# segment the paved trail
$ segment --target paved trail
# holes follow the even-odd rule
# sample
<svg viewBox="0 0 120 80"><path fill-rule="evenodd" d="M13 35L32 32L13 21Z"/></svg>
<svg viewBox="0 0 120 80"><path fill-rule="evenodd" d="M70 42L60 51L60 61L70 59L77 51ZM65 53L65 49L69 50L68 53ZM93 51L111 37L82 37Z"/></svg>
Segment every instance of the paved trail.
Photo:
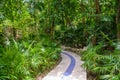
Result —
<svg viewBox="0 0 120 80"><path fill-rule="evenodd" d="M80 60L80 56L76 54L70 52L64 51L61 53L62 60L59 64L59 65L55 67L52 71L45 76L42 80L87 80L86 77L86 72L81 66L83 62Z"/></svg>

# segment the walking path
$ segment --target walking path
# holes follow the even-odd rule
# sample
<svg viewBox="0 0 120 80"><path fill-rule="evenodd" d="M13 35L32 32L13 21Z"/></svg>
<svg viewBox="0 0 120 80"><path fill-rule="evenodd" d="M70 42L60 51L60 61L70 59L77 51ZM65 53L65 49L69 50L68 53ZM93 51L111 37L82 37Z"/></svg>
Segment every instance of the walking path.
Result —
<svg viewBox="0 0 120 80"><path fill-rule="evenodd" d="M80 56L76 54L66 51L63 51L61 54L62 60L59 64L59 65L54 68L56 69L54 69L43 78L42 80L87 80L86 76L86 72L81 66L83 63L84 62L80 60Z"/></svg>

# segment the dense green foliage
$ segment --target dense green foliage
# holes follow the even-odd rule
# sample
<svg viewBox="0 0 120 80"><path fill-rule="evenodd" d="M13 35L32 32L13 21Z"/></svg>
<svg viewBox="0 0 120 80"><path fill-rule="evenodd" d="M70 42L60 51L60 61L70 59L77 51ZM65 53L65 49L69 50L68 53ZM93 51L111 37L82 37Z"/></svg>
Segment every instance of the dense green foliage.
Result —
<svg viewBox="0 0 120 80"><path fill-rule="evenodd" d="M54 65L56 64L56 60L60 59L59 58L59 54L61 50L60 49L58 45L52 42L44 41L36 42L38 41L32 41L28 42L24 41L20 42L19 43L14 40L12 44L11 42L11 45L9 45L4 49L2 53L0 53L0 80L34 80L36 76L37 76L39 72L40 74L48 70Z"/></svg>
<svg viewBox="0 0 120 80"><path fill-rule="evenodd" d="M101 0L102 1L97 0L95 1L93 0L84 0L80 1L76 0L71 0L69 1L65 1L68 3L66 3L63 1L60 2L63 4L58 4L59 5L57 10L55 9L56 12L58 10L61 12L52 13L52 15L60 15L61 13L62 21L64 22L58 22L60 23L56 24L57 22L54 24L55 28L55 35L56 35L55 39L59 40L62 44L69 46L77 47L81 47L83 45L87 45L93 43L97 44L102 41L103 42L107 42L107 41L101 33L101 31L111 39L116 40L117 40L117 35L116 37L117 32L116 25L116 1L112 1L112 0L105 1ZM93 40L94 36L96 37L96 40ZM97 5L96 2L97 1L99 1L99 3ZM62 11L58 9L63 9ZM57 17L54 19L57 19L58 21ZM59 20L60 21L61 21L60 17ZM95 7L98 6L100 7ZM98 8L99 10L96 9ZM57 1L55 2L57 3ZM71 5L73 6L70 6Z"/></svg>
<svg viewBox="0 0 120 80"><path fill-rule="evenodd" d="M87 51L83 52L82 60L86 61L85 62L83 65L86 69L89 75L94 76L94 79L97 80L119 80L120 78L120 70L119 72L120 66L120 59L119 61L120 57L119 56L120 50L117 49L113 50L112 51L113 47L104 47L103 44L100 44L100 45L93 47L89 47Z"/></svg>
<svg viewBox="0 0 120 80"><path fill-rule="evenodd" d="M81 48L90 45L87 51L83 55L83 60L86 62L83 64L87 71L87 72L97 76L96 79L109 80L120 80L119 64L120 34L120 0L0 0L0 80L19 80L23 79L28 80L34 79L37 74L45 71L53 65L59 58L59 54L60 50L58 44L74 47Z"/></svg>
<svg viewBox="0 0 120 80"><path fill-rule="evenodd" d="M46 33L42 27L41 26L39 17L41 17L44 13L39 14L39 9L44 10L40 7L42 6L42 2L38 3L33 0L28 1L24 0L1 0L0 3L0 46L0 80L35 80L38 74L39 75L40 75L48 71L56 64L59 59L60 56L59 55L61 51L60 47L58 44L51 40L50 39L49 35L46 35ZM38 5L41 4L40 6Z"/></svg>

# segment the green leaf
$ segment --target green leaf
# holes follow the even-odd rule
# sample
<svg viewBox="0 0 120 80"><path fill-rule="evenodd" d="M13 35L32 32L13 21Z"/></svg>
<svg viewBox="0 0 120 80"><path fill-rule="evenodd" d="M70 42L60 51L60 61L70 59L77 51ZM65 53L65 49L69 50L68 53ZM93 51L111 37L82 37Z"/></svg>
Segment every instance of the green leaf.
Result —
<svg viewBox="0 0 120 80"><path fill-rule="evenodd" d="M107 80L105 79L110 79L111 77L111 75L102 75L101 74L100 79Z"/></svg>

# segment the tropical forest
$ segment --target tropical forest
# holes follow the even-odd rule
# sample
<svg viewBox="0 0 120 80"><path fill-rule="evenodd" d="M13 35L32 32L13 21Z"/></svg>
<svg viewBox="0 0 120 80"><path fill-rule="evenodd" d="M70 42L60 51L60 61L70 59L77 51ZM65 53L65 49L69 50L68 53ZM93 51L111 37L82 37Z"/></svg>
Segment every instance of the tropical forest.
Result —
<svg viewBox="0 0 120 80"><path fill-rule="evenodd" d="M120 80L120 0L0 0L0 80L115 80ZM77 69L75 65L78 64L78 68L83 68L86 74L84 79L80 78L72 79L67 78L65 79L51 79L53 78L45 79L44 78L50 71L54 70L57 65L63 65L59 63L67 59L60 55L66 56L71 59L71 64L66 68L64 67L69 61L64 64L60 70L67 69L64 75L65 77L69 77L73 73L75 69ZM77 56L81 58L78 60L74 59L74 58L70 52ZM83 62L80 66L78 61L83 61ZM82 71L81 71L78 72L79 76ZM56 75L57 73L59 71L56 71ZM38 77L43 77L40 79Z"/></svg>

